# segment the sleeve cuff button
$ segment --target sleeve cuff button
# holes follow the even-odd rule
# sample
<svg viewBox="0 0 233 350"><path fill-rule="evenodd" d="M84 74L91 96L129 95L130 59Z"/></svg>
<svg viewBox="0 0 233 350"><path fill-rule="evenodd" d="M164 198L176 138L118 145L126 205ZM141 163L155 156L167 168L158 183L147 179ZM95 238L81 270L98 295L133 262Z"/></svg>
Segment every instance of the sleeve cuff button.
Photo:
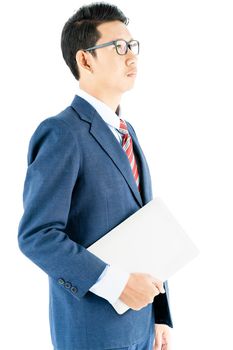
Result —
<svg viewBox="0 0 233 350"><path fill-rule="evenodd" d="M70 289L72 285L71 284L70 282L66 282L65 284L65 288Z"/></svg>
<svg viewBox="0 0 233 350"><path fill-rule="evenodd" d="M77 294L77 288L73 286L72 288L71 286L71 292L75 294L76 292Z"/></svg>

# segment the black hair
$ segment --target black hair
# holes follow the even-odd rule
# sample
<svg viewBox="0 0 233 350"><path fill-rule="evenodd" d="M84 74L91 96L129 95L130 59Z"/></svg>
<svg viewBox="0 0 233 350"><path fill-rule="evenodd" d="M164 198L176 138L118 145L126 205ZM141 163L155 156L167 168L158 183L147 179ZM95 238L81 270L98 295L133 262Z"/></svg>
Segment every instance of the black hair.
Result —
<svg viewBox="0 0 233 350"><path fill-rule="evenodd" d="M66 63L77 80L81 79L80 78L80 74L78 66L76 60L76 54L78 50L82 50L86 49L95 45L98 40L101 36L101 33L97 30L97 26L103 23L117 20L122 22L128 26L129 20L123 13L123 12L114 5L108 3L102 2L91 3L91 4L80 7L74 15L68 19L63 28L61 38L61 44L62 54L64 59ZM96 54L95 50L90 51L94 58Z"/></svg>

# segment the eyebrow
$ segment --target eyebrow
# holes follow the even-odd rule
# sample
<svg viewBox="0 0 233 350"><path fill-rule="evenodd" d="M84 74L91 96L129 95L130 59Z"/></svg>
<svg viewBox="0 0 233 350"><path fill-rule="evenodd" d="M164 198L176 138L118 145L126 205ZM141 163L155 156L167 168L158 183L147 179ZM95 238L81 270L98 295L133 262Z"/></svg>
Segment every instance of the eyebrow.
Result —
<svg viewBox="0 0 233 350"><path fill-rule="evenodd" d="M124 40L128 42L129 42L131 41L136 39L131 38L128 40L122 38L118 38L112 41L119 40Z"/></svg>

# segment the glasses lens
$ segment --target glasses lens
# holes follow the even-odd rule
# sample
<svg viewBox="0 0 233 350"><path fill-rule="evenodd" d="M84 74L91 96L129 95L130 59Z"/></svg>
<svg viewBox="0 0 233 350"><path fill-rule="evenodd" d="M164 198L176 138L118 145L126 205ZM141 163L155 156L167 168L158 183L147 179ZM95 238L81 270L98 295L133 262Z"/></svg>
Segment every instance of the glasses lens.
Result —
<svg viewBox="0 0 233 350"><path fill-rule="evenodd" d="M127 46L126 42L122 40L119 40L116 42L116 46L118 54L123 55L125 54L127 50Z"/></svg>
<svg viewBox="0 0 233 350"><path fill-rule="evenodd" d="M123 55L125 55L127 51L127 43L123 40L118 40L116 43L116 47L118 54ZM131 42L130 40L129 46L130 50L136 55L140 54L139 53L139 42L136 40L132 40Z"/></svg>
<svg viewBox="0 0 233 350"><path fill-rule="evenodd" d="M138 55L139 51L139 45L138 41L134 40L133 40L129 43L130 49L135 55Z"/></svg>

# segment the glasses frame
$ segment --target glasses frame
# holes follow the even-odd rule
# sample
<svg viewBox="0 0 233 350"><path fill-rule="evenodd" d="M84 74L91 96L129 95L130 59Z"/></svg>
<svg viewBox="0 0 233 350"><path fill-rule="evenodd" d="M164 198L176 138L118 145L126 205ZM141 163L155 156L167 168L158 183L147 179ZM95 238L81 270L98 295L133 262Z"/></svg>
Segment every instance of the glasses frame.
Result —
<svg viewBox="0 0 233 350"><path fill-rule="evenodd" d="M106 43L105 43L91 47L92 48L85 49L82 51L89 51L100 48L106 47L112 45L114 45L118 54L121 55L126 55L129 48L132 52L131 47L131 43L133 42L137 42L138 48L138 53L134 55L138 55L140 50L139 51L140 47L139 42L140 41L133 39L128 42L126 40L122 39L117 39ZM119 40L124 41L126 44L126 52L123 54L119 53L117 47L117 43Z"/></svg>

